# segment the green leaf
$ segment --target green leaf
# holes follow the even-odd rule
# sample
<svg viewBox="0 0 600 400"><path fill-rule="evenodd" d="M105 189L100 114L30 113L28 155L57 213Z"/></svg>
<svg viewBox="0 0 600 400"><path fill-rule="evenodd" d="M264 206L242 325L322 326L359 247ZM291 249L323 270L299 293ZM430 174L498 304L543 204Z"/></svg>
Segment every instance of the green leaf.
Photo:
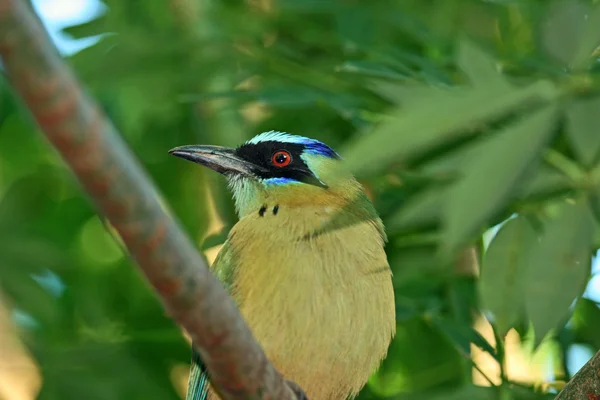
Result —
<svg viewBox="0 0 600 400"><path fill-rule="evenodd" d="M467 385L459 388L448 388L425 391L418 393L410 394L412 393L403 394L400 398L403 400L466 400L464 399L473 400L495 400L499 399L498 393L498 389L493 387L484 387L472 385Z"/></svg>
<svg viewBox="0 0 600 400"><path fill-rule="evenodd" d="M80 24L68 26L61 29L61 33L71 36L74 39L81 39L103 34L107 32L107 19L106 15L102 15L95 18L89 21Z"/></svg>
<svg viewBox="0 0 600 400"><path fill-rule="evenodd" d="M554 195L572 190L574 185L572 181L562 173L551 167L546 164L542 164L534 174L525 182L523 184L519 192L519 198L526 199L545 199Z"/></svg>
<svg viewBox="0 0 600 400"><path fill-rule="evenodd" d="M389 80L377 79L374 78L370 80L367 87L373 92L390 102L394 104L405 102L410 102L410 101L423 96L431 95L431 87L423 85L422 82L414 81L406 81L401 83L395 82L390 82Z"/></svg>
<svg viewBox="0 0 600 400"><path fill-rule="evenodd" d="M596 5L593 10L586 13L586 22L582 32L578 43L577 50L572 60L571 65L572 68L582 68L588 63L593 62L593 58L591 56L600 43L600 5Z"/></svg>
<svg viewBox="0 0 600 400"><path fill-rule="evenodd" d="M571 325L571 329L575 336L574 342L581 342L590 344L596 348L600 348L600 308L598 304L588 299L582 298L577 303L570 323Z"/></svg>
<svg viewBox="0 0 600 400"><path fill-rule="evenodd" d="M577 47L583 31L587 11L587 7L579 0L559 0L554 2L550 5L547 17L543 24L542 33L542 39L544 46L550 55L567 65L573 60L577 52Z"/></svg>
<svg viewBox="0 0 600 400"><path fill-rule="evenodd" d="M48 290L39 282L34 279L34 277L20 271L19 265L11 265L3 264L3 271L0 275L1 278L0 287L4 295L11 299L10 303L21 311L26 313L34 319L38 323L51 325L57 323L60 315L60 310L57 304L55 294Z"/></svg>
<svg viewBox="0 0 600 400"><path fill-rule="evenodd" d="M483 306L493 314L495 326L502 338L524 313L525 275L528 266L527 262L528 250L535 245L537 238L534 230L525 218L518 217L510 220L503 225L491 243L484 256L480 288Z"/></svg>
<svg viewBox="0 0 600 400"><path fill-rule="evenodd" d="M596 221L600 221L600 189L595 189L591 190L588 194L588 199L590 206L591 209L595 218L596 218Z"/></svg>
<svg viewBox="0 0 600 400"><path fill-rule="evenodd" d="M426 95L418 89L419 96L412 103L408 104L391 119L381 124L371 134L359 136L342 153L346 159L347 167L359 176L371 175L380 171L393 162L401 162L411 157L415 157L432 148L465 136L473 135L472 127L505 115L526 103L537 103L554 99L558 93L554 84L547 81L538 81L537 83L521 88L499 86L466 88L452 91L428 90Z"/></svg>
<svg viewBox="0 0 600 400"><path fill-rule="evenodd" d="M409 200L393 214L385 220L385 224L387 232L392 234L405 229L415 228L419 228L439 222L440 210L444 202L443 191L438 187L436 188L427 190L418 194Z"/></svg>
<svg viewBox="0 0 600 400"><path fill-rule="evenodd" d="M388 248L389 263L393 273L393 281L396 294L396 303L398 307L408 297L416 297L424 300L426 304L418 307L411 303L411 307L415 307L421 310L428 310L428 312L437 312L442 305L437 300L429 302L438 296L435 293L436 289L444 279L445 266L440 264L439 260L435 258L435 243L427 244L411 244L404 246L402 244L392 243ZM397 242L398 240L391 239Z"/></svg>
<svg viewBox="0 0 600 400"><path fill-rule="evenodd" d="M459 66L466 74L474 86L488 87L497 85L505 89L509 87L508 83L495 67L494 61L491 57L469 41L464 40L460 43L457 62Z"/></svg>
<svg viewBox="0 0 600 400"><path fill-rule="evenodd" d="M597 121L600 110L600 97L593 97L595 98L577 100L569 106L566 113L567 119L567 132L574 151L583 165L591 166L597 158L600 147L600 135L598 134Z"/></svg>
<svg viewBox="0 0 600 400"><path fill-rule="evenodd" d="M438 328L453 344L460 352L468 358L470 358L471 348L471 344L473 344L497 359L496 352L486 339L481 336L472 326L464 324L445 318L436 318L433 322Z"/></svg>
<svg viewBox="0 0 600 400"><path fill-rule="evenodd" d="M545 224L544 231L540 241L536 246L531 248L525 282L526 287L525 300L526 311L533 324L535 333L536 343L539 343L550 330L557 327L559 323L564 322L571 304L583 291L590 272L591 254L594 226L590 210L586 203L581 202L574 204L564 203L558 211L559 215Z"/></svg>
<svg viewBox="0 0 600 400"><path fill-rule="evenodd" d="M201 248L203 251L222 244L225 242L228 236L232 226L224 226L219 232L209 236L204 239L202 243Z"/></svg>
<svg viewBox="0 0 600 400"><path fill-rule="evenodd" d="M551 400L555 398L555 395L551 393L539 393L539 388L537 391L535 387L521 387L516 385L510 388L511 400Z"/></svg>
<svg viewBox="0 0 600 400"><path fill-rule="evenodd" d="M447 201L443 210L443 219L445 223L444 234L442 238L442 248L446 251L453 251L483 227L486 221L501 209L514 193L514 188L531 164L536 161L551 135L557 107L547 106L531 114L525 116L479 144L470 152L463 168L465 176L449 189Z"/></svg>
<svg viewBox="0 0 600 400"><path fill-rule="evenodd" d="M388 355L377 372L371 379L369 383L370 388L381 397L391 396L400 391L413 391L430 389L442 385L448 385L462 378L463 371L460 367L464 359L448 341L446 337L437 329L420 318L414 318L397 325L397 333L388 350ZM423 357L423 348L428 349L429 357Z"/></svg>
<svg viewBox="0 0 600 400"><path fill-rule="evenodd" d="M592 10L588 4L578 0L560 0L554 2L549 8L549 12L543 25L542 41L549 54L571 68L580 69L592 61L591 55L600 42L600 6L595 6Z"/></svg>
<svg viewBox="0 0 600 400"><path fill-rule="evenodd" d="M368 61L346 61L335 69L336 71L351 74L361 75L367 77L404 81L410 79L410 76L405 74L400 73L382 64Z"/></svg>

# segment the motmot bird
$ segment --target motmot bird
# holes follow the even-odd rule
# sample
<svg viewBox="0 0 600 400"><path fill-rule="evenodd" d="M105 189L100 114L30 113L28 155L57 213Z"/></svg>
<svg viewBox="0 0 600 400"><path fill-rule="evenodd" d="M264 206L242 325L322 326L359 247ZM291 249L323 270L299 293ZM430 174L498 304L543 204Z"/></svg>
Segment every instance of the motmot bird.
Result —
<svg viewBox="0 0 600 400"><path fill-rule="evenodd" d="M343 160L333 149L321 142L307 137L272 131L260 134L235 149L216 146L200 145L180 146L169 151L173 155L205 166L225 175L232 191L239 220L232 228L211 269L226 287L268 358L284 377L298 384L311 400L335 400L355 397L386 355L389 344L395 333L395 305L391 271L383 248L387 239L382 222L359 182L339 165ZM186 400L218 399L209 382L207 372L198 354L194 352Z"/></svg>

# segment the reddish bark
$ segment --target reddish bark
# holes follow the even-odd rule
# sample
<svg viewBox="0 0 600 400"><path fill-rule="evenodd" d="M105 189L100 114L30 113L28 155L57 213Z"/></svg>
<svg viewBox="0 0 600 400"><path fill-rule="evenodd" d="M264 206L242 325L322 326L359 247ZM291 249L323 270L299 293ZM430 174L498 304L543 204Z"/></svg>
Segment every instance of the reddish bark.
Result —
<svg viewBox="0 0 600 400"><path fill-rule="evenodd" d="M292 399L296 397L267 359L240 315L237 308L222 286L208 270L206 263L173 219L166 215L159 205L157 192L138 162L99 107L84 92L72 73L59 56L37 17L32 12L26 0L0 0L0 53L7 76L14 89L26 103L35 119L51 143L56 147L100 210L117 230L142 271L160 296L169 314L188 331L206 363L214 384L225 399Z"/></svg>
<svg viewBox="0 0 600 400"><path fill-rule="evenodd" d="M592 359L588 361L566 385L556 398L556 400L578 400L583 399L596 400L600 400L600 352L598 352Z"/></svg>

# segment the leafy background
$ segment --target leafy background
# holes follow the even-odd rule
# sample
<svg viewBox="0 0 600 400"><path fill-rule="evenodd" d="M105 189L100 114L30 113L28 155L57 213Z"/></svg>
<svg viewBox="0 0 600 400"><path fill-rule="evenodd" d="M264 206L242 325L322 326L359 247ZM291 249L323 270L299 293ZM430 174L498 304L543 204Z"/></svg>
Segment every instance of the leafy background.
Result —
<svg viewBox="0 0 600 400"><path fill-rule="evenodd" d="M164 201L211 261L236 218L224 181L214 173L167 156L166 150L181 144L204 143L234 146L260 132L275 129L317 138L338 149L363 182L385 222L390 239L387 249L396 288L398 333L383 364L359 399L550 399L600 346L600 281L593 257L600 246L600 139L596 127L600 106L597 49L600 40L599 1L453 0L356 1L348 0L183 0L78 2L38 0L34 4L65 56L86 88L103 106L164 195ZM0 397L8 399L183 399L191 348L181 331L165 316L157 300L124 253L110 226L97 216L64 164L43 138L2 79L0 97ZM83 7L84 22L53 24L65 3L68 8Z"/></svg>

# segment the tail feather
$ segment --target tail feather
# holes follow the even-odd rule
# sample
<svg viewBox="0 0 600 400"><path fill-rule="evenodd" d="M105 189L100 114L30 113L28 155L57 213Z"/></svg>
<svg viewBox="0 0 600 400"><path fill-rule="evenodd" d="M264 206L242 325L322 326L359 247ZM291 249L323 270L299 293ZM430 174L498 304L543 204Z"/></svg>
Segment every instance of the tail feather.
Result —
<svg viewBox="0 0 600 400"><path fill-rule="evenodd" d="M186 397L186 400L205 400L208 398L209 386L208 373L198 353L193 349L192 359L192 363L189 380L188 381L188 389Z"/></svg>

